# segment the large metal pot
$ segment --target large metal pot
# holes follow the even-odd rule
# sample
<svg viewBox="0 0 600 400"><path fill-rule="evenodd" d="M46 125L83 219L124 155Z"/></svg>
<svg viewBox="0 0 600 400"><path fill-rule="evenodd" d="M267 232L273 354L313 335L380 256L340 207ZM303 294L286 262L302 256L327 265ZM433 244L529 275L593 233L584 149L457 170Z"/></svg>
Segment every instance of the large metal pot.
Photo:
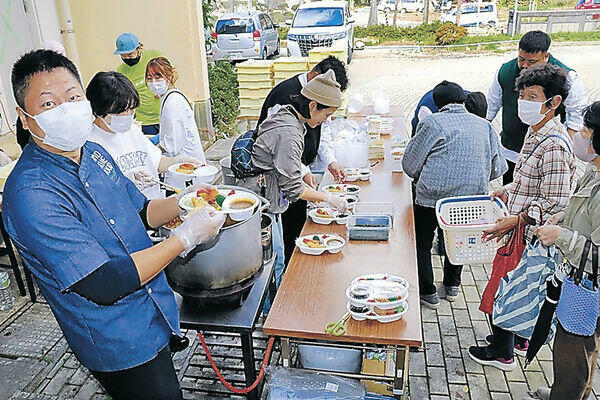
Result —
<svg viewBox="0 0 600 400"><path fill-rule="evenodd" d="M249 219L222 228L220 234L209 242L199 245L186 258L178 257L167 266L166 273L169 281L176 285L187 289L206 290L225 288L245 280L257 271L263 265L263 247L261 241L261 212L269 206L269 201L259 196L262 203ZM239 190L254 193L242 187L219 185L218 188Z"/></svg>

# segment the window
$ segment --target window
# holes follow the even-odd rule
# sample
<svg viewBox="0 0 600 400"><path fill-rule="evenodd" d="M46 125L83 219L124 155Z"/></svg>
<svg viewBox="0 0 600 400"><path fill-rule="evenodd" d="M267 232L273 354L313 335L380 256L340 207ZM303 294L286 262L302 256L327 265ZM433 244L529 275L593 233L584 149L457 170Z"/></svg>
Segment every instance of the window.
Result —
<svg viewBox="0 0 600 400"><path fill-rule="evenodd" d="M306 8L304 9L298 9L292 26L296 28L309 27L336 26L344 26L344 15L343 8Z"/></svg>
<svg viewBox="0 0 600 400"><path fill-rule="evenodd" d="M593 3L593 4L600 5L600 0L594 0Z"/></svg>
<svg viewBox="0 0 600 400"><path fill-rule="evenodd" d="M273 25L271 18L267 15L265 13L265 17L267 22L267 29L272 29L274 28Z"/></svg>
<svg viewBox="0 0 600 400"><path fill-rule="evenodd" d="M261 30L265 30L268 29L267 22L266 17L265 19L265 14L260 14L259 17L259 21L261 26Z"/></svg>
<svg viewBox="0 0 600 400"><path fill-rule="evenodd" d="M494 12L493 5L488 5L486 6L481 6L480 8L480 12L484 13L485 12Z"/></svg>
<svg viewBox="0 0 600 400"><path fill-rule="evenodd" d="M466 6L461 8L461 14L463 15L468 14L472 14L477 12L476 7L472 6Z"/></svg>
<svg viewBox="0 0 600 400"><path fill-rule="evenodd" d="M217 34L229 34L250 33L254 31L254 24L252 20L247 19L243 19L231 18L233 19L218 20L215 29Z"/></svg>

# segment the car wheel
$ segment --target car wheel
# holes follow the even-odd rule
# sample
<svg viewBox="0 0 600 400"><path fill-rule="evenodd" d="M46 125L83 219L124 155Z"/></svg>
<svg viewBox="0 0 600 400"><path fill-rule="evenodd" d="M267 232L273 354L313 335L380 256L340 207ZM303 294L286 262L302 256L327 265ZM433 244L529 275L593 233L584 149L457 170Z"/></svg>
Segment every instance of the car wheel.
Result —
<svg viewBox="0 0 600 400"><path fill-rule="evenodd" d="M349 43L348 47L348 51L347 64L350 64L351 60L352 60L353 50L352 46Z"/></svg>
<svg viewBox="0 0 600 400"><path fill-rule="evenodd" d="M489 21L487 25L491 28L494 28L496 26L496 22L494 21Z"/></svg>
<svg viewBox="0 0 600 400"><path fill-rule="evenodd" d="M403 14L407 12L406 8L402 8L398 11Z"/></svg>
<svg viewBox="0 0 600 400"><path fill-rule="evenodd" d="M280 55L280 40L278 40L276 50L274 54L276 56Z"/></svg>

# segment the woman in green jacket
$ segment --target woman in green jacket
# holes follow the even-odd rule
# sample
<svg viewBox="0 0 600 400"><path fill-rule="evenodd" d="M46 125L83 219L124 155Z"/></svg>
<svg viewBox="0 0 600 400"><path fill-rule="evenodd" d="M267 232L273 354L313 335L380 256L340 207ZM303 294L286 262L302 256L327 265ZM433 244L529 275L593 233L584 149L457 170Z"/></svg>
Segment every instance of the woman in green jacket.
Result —
<svg viewBox="0 0 600 400"><path fill-rule="evenodd" d="M566 210L551 217L545 226L538 228L536 233L543 245L554 244L569 263L567 273L575 266L579 266L585 244L588 239L595 245L600 245L600 152L600 102L596 102L587 108L584 118L584 129L574 137L575 155L583 161L589 161L585 174L579 181L575 192L570 199ZM600 320L594 334L588 337L569 334L559 323L553 349L554 382L551 388L538 388L538 395L543 399L570 399L574 400L587 399L592 389L592 379L600 346ZM585 272L591 272L591 251L585 266Z"/></svg>

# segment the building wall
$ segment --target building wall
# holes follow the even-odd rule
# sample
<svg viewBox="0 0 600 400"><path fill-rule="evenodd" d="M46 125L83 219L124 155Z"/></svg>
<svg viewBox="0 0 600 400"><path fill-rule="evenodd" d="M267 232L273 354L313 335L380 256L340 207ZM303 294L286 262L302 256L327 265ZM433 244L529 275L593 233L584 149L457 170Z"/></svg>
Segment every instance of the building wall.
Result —
<svg viewBox="0 0 600 400"><path fill-rule="evenodd" d="M209 99L206 64L202 18L202 0L139 0L135 1L111 0L69 0L76 38L82 76L86 84L99 70L115 70L121 62L120 57L113 54L116 37L123 32L131 32L135 34L146 49L154 49L163 52L178 70L179 78L177 85L191 101L205 101Z"/></svg>

